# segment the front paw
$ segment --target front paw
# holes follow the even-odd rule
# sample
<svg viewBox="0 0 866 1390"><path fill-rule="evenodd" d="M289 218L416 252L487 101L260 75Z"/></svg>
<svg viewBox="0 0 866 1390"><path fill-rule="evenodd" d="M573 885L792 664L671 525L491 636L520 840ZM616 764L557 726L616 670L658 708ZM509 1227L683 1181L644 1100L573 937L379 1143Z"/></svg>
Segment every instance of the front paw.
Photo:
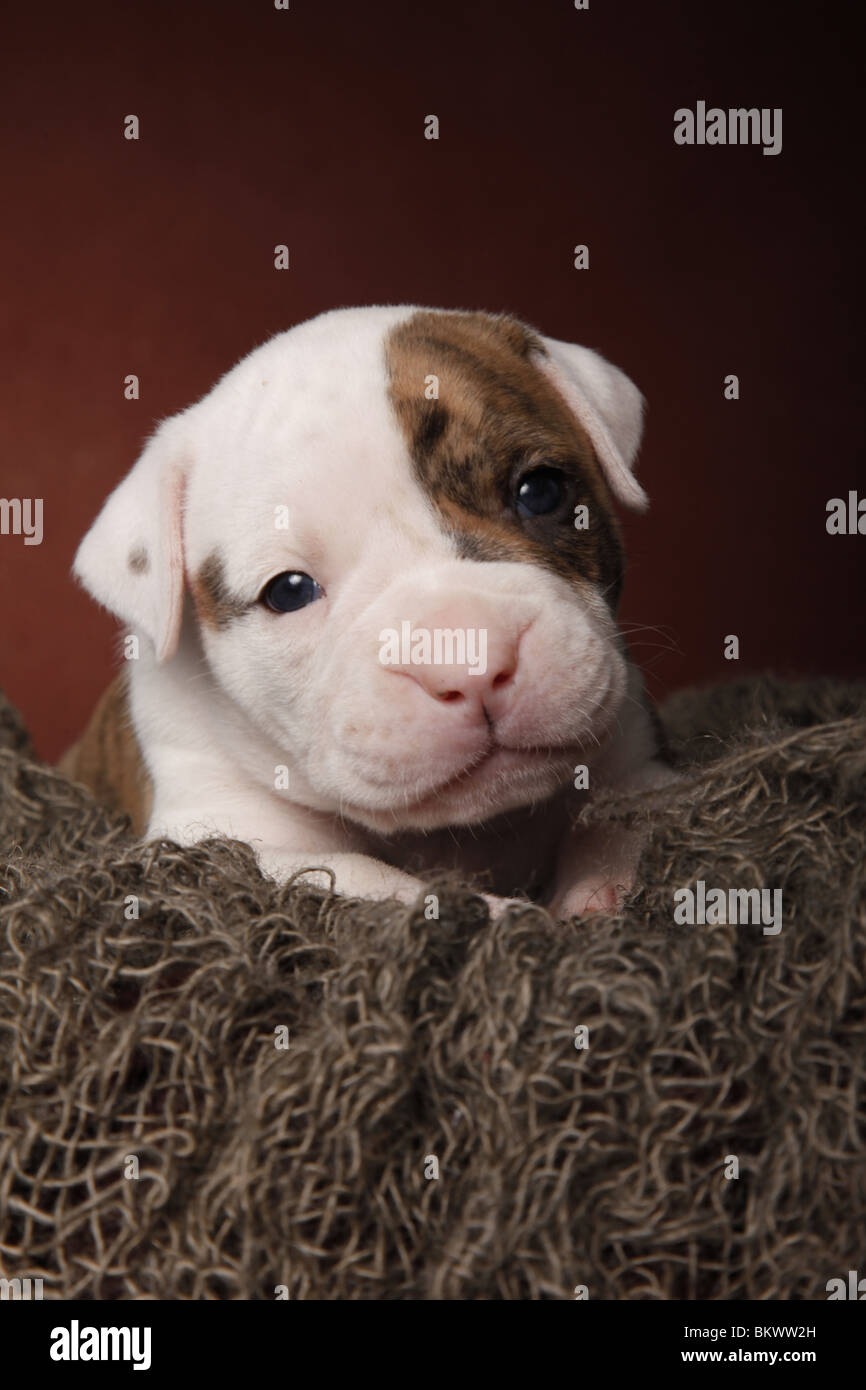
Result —
<svg viewBox="0 0 866 1390"><path fill-rule="evenodd" d="M487 894L481 894L488 907L491 921L495 921L501 918L511 909L519 909L523 911L530 909L538 910L537 905L524 898L503 897Z"/></svg>
<svg viewBox="0 0 866 1390"><path fill-rule="evenodd" d="M595 912L615 913L620 910L633 885L633 876L629 874L620 874L615 877L603 874L585 876L556 893L548 908L551 915L558 920L565 921Z"/></svg>

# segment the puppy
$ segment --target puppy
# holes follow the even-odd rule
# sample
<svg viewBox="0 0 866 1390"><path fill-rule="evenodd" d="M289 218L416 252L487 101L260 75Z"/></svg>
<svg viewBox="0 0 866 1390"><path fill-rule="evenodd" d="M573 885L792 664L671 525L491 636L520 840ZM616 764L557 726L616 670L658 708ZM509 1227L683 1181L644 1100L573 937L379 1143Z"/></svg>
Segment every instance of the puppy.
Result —
<svg viewBox="0 0 866 1390"><path fill-rule="evenodd" d="M110 690L86 734L61 765L131 815L147 836L188 844L218 834L249 842L264 872L282 881L304 869L346 896L415 900L431 870L453 869L492 892L491 903L525 892L562 918L614 905L632 883L640 845L629 834L601 837L572 824L597 788L651 786L667 777L657 724L615 623L624 561L613 502L642 511L647 500L632 471L642 429L642 395L624 374L590 349L542 337L511 317L400 306L334 310L277 336L236 365L204 399L161 425L82 541L73 570L88 591L127 625L128 680Z"/></svg>

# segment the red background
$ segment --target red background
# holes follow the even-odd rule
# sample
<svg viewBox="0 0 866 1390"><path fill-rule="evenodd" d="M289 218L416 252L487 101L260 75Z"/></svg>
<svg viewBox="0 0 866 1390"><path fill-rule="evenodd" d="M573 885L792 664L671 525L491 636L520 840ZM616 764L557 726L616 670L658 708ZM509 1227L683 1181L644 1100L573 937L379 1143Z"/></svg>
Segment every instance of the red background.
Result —
<svg viewBox="0 0 866 1390"><path fill-rule="evenodd" d="M158 419L192 402L255 343L334 305L395 302L513 311L548 334L597 347L632 374L650 402L639 473L654 502L648 516L626 520L630 562L623 622L651 627L633 643L654 692L758 670L866 674L860 622L866 538L826 535L826 499L864 485L861 312L853 297L863 245L859 46L840 7L595 0L581 13L568 0L329 3L295 0L287 13L264 1L19 6L4 21L2 99L5 142L0 250L4 287L0 496L45 498L45 540L40 548L1 536L2 684L32 727L43 755L54 756L78 731L114 666L114 624L68 578L76 543ZM783 153L767 158L756 147L676 147L672 113L701 99L710 105L783 107ZM740 635L741 662L722 659L725 634ZM590 245L590 271L572 269L574 244ZM742 399L724 401L723 376L738 373ZM123 400L125 374L141 376L141 400ZM292 269L273 269L273 246L288 243ZM140 116L141 140L123 139L123 117ZM423 139L425 115L441 118L439 142Z"/></svg>

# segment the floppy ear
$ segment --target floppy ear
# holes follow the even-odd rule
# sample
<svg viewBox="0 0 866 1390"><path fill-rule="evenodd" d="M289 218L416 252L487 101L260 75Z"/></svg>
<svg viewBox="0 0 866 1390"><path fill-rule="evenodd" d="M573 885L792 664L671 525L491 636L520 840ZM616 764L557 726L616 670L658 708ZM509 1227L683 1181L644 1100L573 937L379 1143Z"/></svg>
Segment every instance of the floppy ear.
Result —
<svg viewBox="0 0 866 1390"><path fill-rule="evenodd" d="M151 639L160 663L175 654L183 609L184 569L182 526L183 492L190 456L179 425L181 417L173 417L163 423L149 441L134 467L109 497L79 547L72 570L90 594L133 629Z"/></svg>
<svg viewBox="0 0 866 1390"><path fill-rule="evenodd" d="M648 505L648 497L633 475L633 465L641 438L644 401L640 391L625 374L594 351L581 346L543 337L544 352L536 355L535 362L561 394L589 435L610 489L620 502L634 510L643 511Z"/></svg>

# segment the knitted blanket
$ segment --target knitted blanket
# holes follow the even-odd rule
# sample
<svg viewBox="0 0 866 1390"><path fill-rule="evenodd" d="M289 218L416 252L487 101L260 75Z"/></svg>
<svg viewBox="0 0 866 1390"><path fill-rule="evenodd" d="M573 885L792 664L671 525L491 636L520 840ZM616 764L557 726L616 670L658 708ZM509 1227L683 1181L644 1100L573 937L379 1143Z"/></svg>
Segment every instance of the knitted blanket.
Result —
<svg viewBox="0 0 866 1390"><path fill-rule="evenodd" d="M0 1276L42 1278L45 1298L275 1299L826 1299L825 1282L863 1265L866 1184L866 688L825 681L791 685L770 678L674 696L661 711L688 782L636 804L600 800L596 817L645 820L648 838L637 887L622 911L558 925L530 905L491 924L483 900L447 878L430 886L439 896L438 920L417 907L342 901L302 882L280 888L262 877L247 846L222 840L191 848L135 844L126 822L32 755L15 711L0 704ZM759 921L677 920L675 895L780 889L781 927L774 934Z"/></svg>

